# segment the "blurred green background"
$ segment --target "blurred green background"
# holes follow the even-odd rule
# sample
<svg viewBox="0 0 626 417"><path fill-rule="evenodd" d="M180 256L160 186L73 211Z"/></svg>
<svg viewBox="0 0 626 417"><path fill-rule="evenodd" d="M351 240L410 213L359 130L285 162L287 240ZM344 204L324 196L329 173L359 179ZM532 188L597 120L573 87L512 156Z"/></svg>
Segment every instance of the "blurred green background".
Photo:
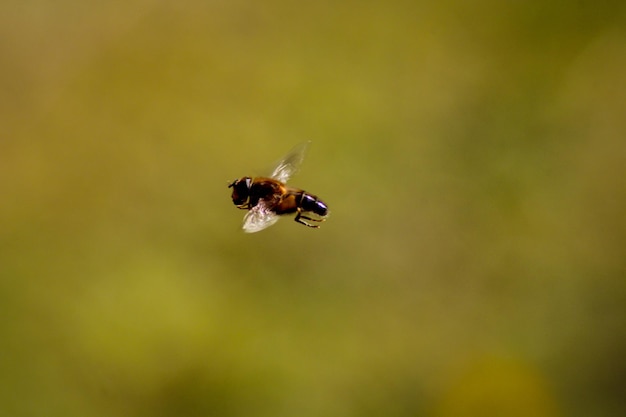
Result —
<svg viewBox="0 0 626 417"><path fill-rule="evenodd" d="M626 10L623 2L519 1L369 1L323 2L170 1L156 0L93 2L7 0L0 7L0 90L0 416L387 416L626 416L626 141ZM300 174L290 182L326 200L333 214L320 230L311 230L286 219L262 233L247 235L240 231L243 212L233 206L227 184L237 177L261 174L294 145L306 139L314 142Z"/></svg>

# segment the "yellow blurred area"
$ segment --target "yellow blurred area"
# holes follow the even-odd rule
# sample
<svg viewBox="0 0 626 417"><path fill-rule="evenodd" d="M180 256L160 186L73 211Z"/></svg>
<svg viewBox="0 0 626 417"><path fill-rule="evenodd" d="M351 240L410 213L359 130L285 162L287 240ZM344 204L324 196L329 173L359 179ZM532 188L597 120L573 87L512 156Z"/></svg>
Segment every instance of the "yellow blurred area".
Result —
<svg viewBox="0 0 626 417"><path fill-rule="evenodd" d="M530 365L500 358L491 357L472 362L471 364L456 381L448 386L445 394L442 398L441 408L439 412L440 416L529 416L552 416L559 415L550 387L545 383L545 378Z"/></svg>
<svg viewBox="0 0 626 417"><path fill-rule="evenodd" d="M626 351L626 10L621 2L428 2L393 0L356 2L132 1L101 2L8 0L0 5L0 238L0 416L389 416L574 416L615 417L625 415ZM241 232L242 211L233 206L227 184L237 177L263 174L292 146L307 139L313 142L301 172L289 183L321 197L332 212L320 230L307 229L287 218L267 230L250 236Z"/></svg>

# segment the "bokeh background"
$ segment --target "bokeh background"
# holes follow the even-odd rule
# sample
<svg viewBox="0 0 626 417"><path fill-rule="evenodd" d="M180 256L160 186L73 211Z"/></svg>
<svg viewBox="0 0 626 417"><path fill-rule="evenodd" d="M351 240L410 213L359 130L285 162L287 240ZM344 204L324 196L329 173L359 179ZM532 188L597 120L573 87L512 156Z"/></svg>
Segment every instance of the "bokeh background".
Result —
<svg viewBox="0 0 626 417"><path fill-rule="evenodd" d="M626 20L624 1L347 1L343 2L151 0L106 2L6 0L0 6L0 416L389 416L626 416ZM333 214L320 230L311 230L286 219L264 232L248 236L240 231L243 212L233 207L226 184L239 176L263 174L294 145L307 139L313 142L301 173L290 182L322 197Z"/></svg>

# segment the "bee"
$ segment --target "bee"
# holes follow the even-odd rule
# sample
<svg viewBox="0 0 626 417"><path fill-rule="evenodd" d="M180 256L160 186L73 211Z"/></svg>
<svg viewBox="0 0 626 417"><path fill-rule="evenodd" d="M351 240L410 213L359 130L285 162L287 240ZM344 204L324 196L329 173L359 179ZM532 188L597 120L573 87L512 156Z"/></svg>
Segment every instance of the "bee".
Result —
<svg viewBox="0 0 626 417"><path fill-rule="evenodd" d="M286 182L298 171L310 142L305 142L292 149L275 167L270 177L244 177L234 180L228 187L233 189L231 197L234 204L240 209L248 210L243 221L243 230L247 233L254 233L265 229L276 223L282 215L296 213L294 220L299 223L312 228L319 228L319 224L325 220L329 213L328 206L316 196L297 188L285 186Z"/></svg>

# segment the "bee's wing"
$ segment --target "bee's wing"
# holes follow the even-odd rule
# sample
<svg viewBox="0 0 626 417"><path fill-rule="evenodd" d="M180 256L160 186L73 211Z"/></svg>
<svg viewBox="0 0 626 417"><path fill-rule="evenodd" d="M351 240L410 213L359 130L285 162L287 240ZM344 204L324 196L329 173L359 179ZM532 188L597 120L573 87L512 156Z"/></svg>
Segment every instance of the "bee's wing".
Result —
<svg viewBox="0 0 626 417"><path fill-rule="evenodd" d="M285 184L298 170L304 158L306 151L310 144L310 141L306 141L296 146L278 163L271 175L271 178L275 179Z"/></svg>
<svg viewBox="0 0 626 417"><path fill-rule="evenodd" d="M248 211L244 218L243 227L244 232L249 233L253 233L258 232L275 224L280 218L277 214L271 211L263 201L259 201L257 205Z"/></svg>

